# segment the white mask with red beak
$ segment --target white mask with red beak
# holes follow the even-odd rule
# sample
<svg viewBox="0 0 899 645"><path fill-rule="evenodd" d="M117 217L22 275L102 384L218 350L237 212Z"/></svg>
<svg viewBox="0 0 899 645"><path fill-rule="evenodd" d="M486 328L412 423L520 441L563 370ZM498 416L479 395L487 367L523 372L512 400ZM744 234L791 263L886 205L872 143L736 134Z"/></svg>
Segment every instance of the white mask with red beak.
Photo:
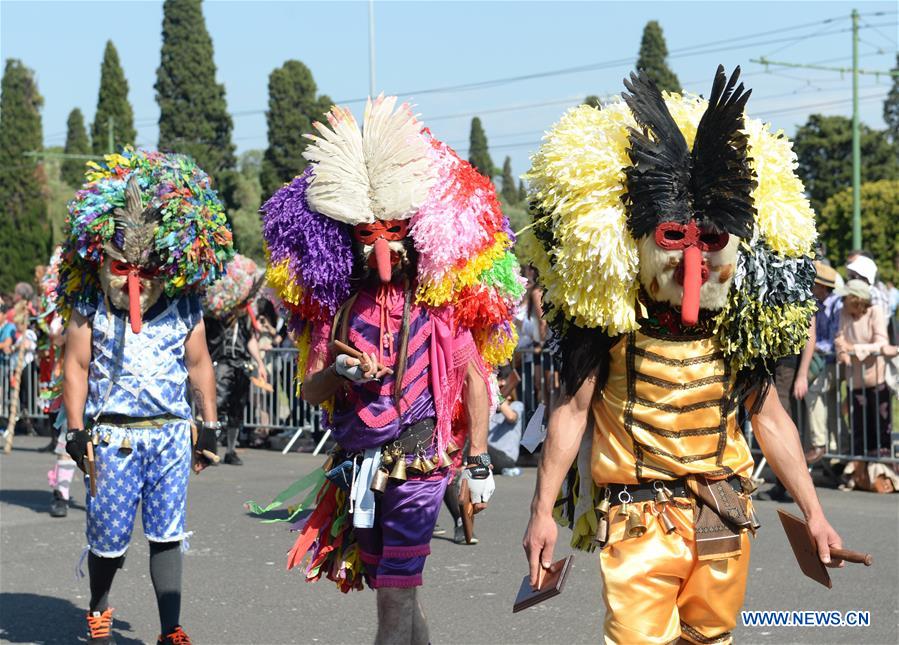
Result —
<svg viewBox="0 0 899 645"><path fill-rule="evenodd" d="M137 178L133 175L129 180L125 191L126 207L115 209L114 214L117 232L113 239L104 246L105 256L99 275L102 289L113 305L129 314L130 326L135 334L141 332L143 315L157 302L163 291L163 283L158 277L158 270L152 262L156 227L160 217L158 209L152 205L144 207L140 189Z"/></svg>
<svg viewBox="0 0 899 645"><path fill-rule="evenodd" d="M408 220L377 220L371 223L359 224L354 227L354 238L361 248L363 263L370 269L376 270L381 282L386 283L390 282L395 268L404 265L407 261L406 249L403 243L408 234L409 226Z"/></svg>
<svg viewBox="0 0 899 645"><path fill-rule="evenodd" d="M624 201L628 211L628 227L638 243L640 284L650 298L680 310L681 324L697 325L701 310L720 310L726 305L735 270L741 241L752 237L755 215L753 199L754 175L748 160L747 138L743 131L743 110L750 93L737 83L739 68L728 79L720 65L709 98L708 107L698 126L691 151L654 82L644 75L633 75L625 84L630 93L622 95L641 129L630 128L628 150L633 166L625 169L627 192Z"/></svg>

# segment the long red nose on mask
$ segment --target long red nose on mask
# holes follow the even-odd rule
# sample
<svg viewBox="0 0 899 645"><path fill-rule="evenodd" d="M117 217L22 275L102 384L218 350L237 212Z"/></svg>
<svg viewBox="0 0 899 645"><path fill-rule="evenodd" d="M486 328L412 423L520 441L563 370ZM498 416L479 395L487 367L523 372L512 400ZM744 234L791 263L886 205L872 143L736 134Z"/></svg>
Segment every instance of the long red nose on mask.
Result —
<svg viewBox="0 0 899 645"><path fill-rule="evenodd" d="M374 253L379 276L382 283L386 283L390 282L392 274L391 257L391 252L388 241L383 238L377 238L374 243Z"/></svg>
<svg viewBox="0 0 899 645"><path fill-rule="evenodd" d="M127 282L129 298L129 315L132 332L136 334L140 333L142 326L142 317L140 303L140 277L138 273L131 271L127 277Z"/></svg>
<svg viewBox="0 0 899 645"><path fill-rule="evenodd" d="M702 273L702 254L699 248L695 246L688 246L684 251L683 293L681 311L682 323L686 325L694 325L698 322L700 299L700 290L703 282Z"/></svg>

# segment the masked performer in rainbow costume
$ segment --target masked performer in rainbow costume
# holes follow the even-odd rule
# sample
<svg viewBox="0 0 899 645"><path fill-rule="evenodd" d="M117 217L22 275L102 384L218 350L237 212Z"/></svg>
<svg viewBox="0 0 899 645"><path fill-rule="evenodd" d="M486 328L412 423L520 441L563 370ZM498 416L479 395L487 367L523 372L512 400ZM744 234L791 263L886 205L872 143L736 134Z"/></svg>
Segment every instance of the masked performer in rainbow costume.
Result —
<svg viewBox="0 0 899 645"><path fill-rule="evenodd" d="M213 367L207 351L199 297L195 292L217 279L233 252L231 237L220 202L207 175L186 156L128 149L106 157L105 164L89 164L87 182L71 201L58 288L58 308L67 321L63 400L68 421L66 451L83 471L94 474L87 500L87 534L91 597L88 617L88 643L111 643L112 610L107 599L116 571L122 566L140 501L144 532L150 543L150 568L162 629L157 643L190 643L179 625L182 563L181 546L185 538L186 492L193 455L197 472L207 465L207 455L216 451L217 428ZM195 407L202 415L195 451L191 447L191 406L186 392L189 379Z"/></svg>
<svg viewBox="0 0 899 645"><path fill-rule="evenodd" d="M305 574L310 582L326 575L344 591L371 586L378 593L378 642L427 643L429 632L416 593L453 461L449 456L468 441L463 474L476 508L484 508L494 489L486 441L489 415L488 369L508 360L517 342L510 316L523 291L508 221L502 214L493 184L426 130L405 103L396 107L395 96L368 101L361 131L348 108L333 107L304 153L311 166L264 204L264 234L270 256L268 278L291 313L289 325L298 345L302 397L324 407L324 423L340 446L324 472L314 473L281 494L265 512L310 487L313 493L290 514L301 532L289 556L288 569L306 559Z"/></svg>
<svg viewBox="0 0 899 645"><path fill-rule="evenodd" d="M806 468L797 430L770 387L775 359L798 352L804 346L812 312L814 218L794 170L797 160L786 138L743 114L749 93L719 66L708 101L692 95L664 94L642 73L624 82L629 93L599 109L582 105L569 111L546 136L529 174L534 221L528 255L539 271L561 359L565 396L550 418L529 525L524 540L533 579L551 560L558 533L552 511L573 528L573 546L599 549L606 612L604 632L607 643L728 643L744 596L749 560L749 536L758 526L750 503L752 458L738 419L749 413L757 442L805 515L824 563L841 540L825 519Z"/></svg>

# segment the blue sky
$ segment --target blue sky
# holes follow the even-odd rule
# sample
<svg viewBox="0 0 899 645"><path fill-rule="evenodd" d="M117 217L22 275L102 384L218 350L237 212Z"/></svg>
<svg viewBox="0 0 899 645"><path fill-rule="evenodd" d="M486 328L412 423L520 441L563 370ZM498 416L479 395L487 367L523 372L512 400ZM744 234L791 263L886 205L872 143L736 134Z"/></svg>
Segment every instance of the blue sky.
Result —
<svg viewBox="0 0 899 645"><path fill-rule="evenodd" d="M790 134L813 112L851 115L850 76L826 71L764 67L749 61L764 55L771 60L839 66L851 65L850 12L854 5L862 14L860 52L862 69L885 70L894 65L897 47L897 4L893 2L379 2L375 4L377 88L387 93L400 93L414 101L431 131L466 155L471 116L481 115L496 165L511 155L515 174L524 172L544 130L550 127L567 107L589 94L610 95L622 90L621 80L634 64L643 27L648 20L657 19L664 29L672 68L689 91L707 93L716 65L742 65L747 85L754 89L748 111ZM68 111L78 106L91 122L95 111L102 51L108 38L116 44L128 80L140 145L156 145L158 109L153 90L161 40L162 2L20 2L1 0L0 5L0 55L20 59L35 71L44 100L43 123L46 145L63 144ZM204 4L207 27L213 39L219 81L225 83L228 107L234 116L234 141L239 151L265 147L268 73L290 58L301 60L312 69L320 91L341 102L366 96L369 85L367 2L286 2L211 1ZM861 121L882 128L882 101L889 88L888 78L860 77ZM422 91L581 67L588 69L477 88L426 92Z"/></svg>

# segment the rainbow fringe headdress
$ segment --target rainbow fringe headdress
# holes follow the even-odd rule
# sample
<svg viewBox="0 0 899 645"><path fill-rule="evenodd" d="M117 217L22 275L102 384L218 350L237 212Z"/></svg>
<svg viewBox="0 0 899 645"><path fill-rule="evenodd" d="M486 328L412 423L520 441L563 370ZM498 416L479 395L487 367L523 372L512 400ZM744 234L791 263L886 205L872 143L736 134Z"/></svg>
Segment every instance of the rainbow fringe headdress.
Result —
<svg viewBox="0 0 899 645"><path fill-rule="evenodd" d="M628 228L626 169L631 167L629 132L641 129L628 105L618 97L599 108L584 105L570 109L545 136L541 148L532 157L532 169L527 173L534 223L519 241L524 257L538 268L552 327L562 339L570 328L597 329L612 337L638 329L638 245ZM751 237L742 244L727 304L714 318L715 334L735 371L766 369L773 359L798 353L805 344L809 320L815 308L810 289L814 279L813 246L816 236L814 215L796 172L797 158L783 132L771 132L768 125L745 116L742 131L747 138L748 157L756 182L751 194L756 212ZM695 95L664 93L664 103L690 147L709 102Z"/></svg>
<svg viewBox="0 0 899 645"><path fill-rule="evenodd" d="M312 162L306 171L275 193L263 206L263 232L269 257L267 279L291 314L290 324L300 346L300 378L305 372L311 324L329 322L341 304L350 296L350 278L354 268L352 225L378 219L410 219L410 236L418 255L416 300L430 307L452 306L457 324L471 329L483 359L492 366L509 360L518 340L511 319L524 290L517 260L510 250L514 241L507 217L503 216L493 183L422 127L405 102L395 110L396 97L381 97L368 101L361 132L349 109L334 106L328 115L328 125L315 124L318 131L304 155Z"/></svg>
<svg viewBox="0 0 899 645"><path fill-rule="evenodd" d="M126 148L119 153L107 155L101 163L88 162L86 182L70 203L57 290L59 311L67 321L75 301L94 301L100 290L98 273L105 256L104 248L117 234L114 210L126 206L126 187L131 177L136 177L145 207L154 202L161 213L161 220L154 231L152 251L159 260L160 274L167 296L174 296L203 288L216 280L234 253L231 234L220 199L212 187L210 179L189 156Z"/></svg>
<svg viewBox="0 0 899 645"><path fill-rule="evenodd" d="M236 253L226 267L225 271L219 279L207 288L203 297L203 308L206 313L216 318L225 318L241 305L247 304L254 294L261 280L257 277L260 271L255 261L248 257Z"/></svg>

